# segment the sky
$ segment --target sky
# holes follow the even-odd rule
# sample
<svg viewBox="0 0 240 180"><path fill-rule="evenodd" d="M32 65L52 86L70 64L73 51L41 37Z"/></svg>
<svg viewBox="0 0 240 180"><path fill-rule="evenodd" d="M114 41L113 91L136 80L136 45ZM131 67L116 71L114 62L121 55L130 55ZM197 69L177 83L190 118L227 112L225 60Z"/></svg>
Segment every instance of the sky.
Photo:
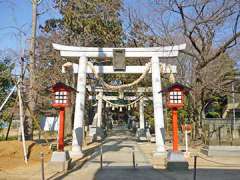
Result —
<svg viewBox="0 0 240 180"><path fill-rule="evenodd" d="M31 0L0 0L0 53L4 52L8 53L9 52L14 53L13 57L18 63L19 56L22 56L23 50L27 50L30 43L31 31L32 7ZM40 30L38 29L39 25L42 25L47 19L54 18L61 18L57 10L53 8L53 0L41 0L41 1L38 7L38 13L41 13L37 20L38 24L36 29L38 30L37 34L40 34ZM142 4L138 2L146 0L123 0L124 10L121 15L121 19L124 21L123 26L127 26L128 22L127 23L128 11L129 9L133 10L138 13L142 14L142 13L146 11L142 8ZM17 63L13 73L18 75L19 71L18 64Z"/></svg>
<svg viewBox="0 0 240 180"><path fill-rule="evenodd" d="M31 15L32 11L31 0L0 0L0 50L11 48L17 52L21 49L28 49L27 45L29 44L29 38L31 34ZM138 18L142 18L145 21L154 26L153 28L157 29L162 27L155 27L160 23L155 23L160 20L159 17L158 11L152 11L153 9L150 4L151 0L123 0L123 5L124 11L122 12L121 19L123 20L123 24L125 31L128 26L128 14L129 8L134 16L135 14ZM42 0L38 8L38 12L45 12L38 17L38 25L43 24L47 19L52 18L58 18L59 16L58 12L53 8L52 0ZM220 31L218 37L223 38L228 35L228 32L232 32L232 30L224 26L224 31ZM171 15L171 17L163 17L169 19L174 21L174 19ZM46 8L47 10L45 13Z"/></svg>
<svg viewBox="0 0 240 180"><path fill-rule="evenodd" d="M26 44L28 44L29 38L31 34L31 12L32 14L31 0L8 0L2 1L0 0L0 50L8 49L9 48L13 49L17 51L20 49L27 49ZM52 18L58 18L59 16L58 12L55 9L51 8L52 6L51 0L42 0L38 8L38 12L46 12L38 17L38 27L40 24L44 24L45 20ZM139 12L143 13L145 11L141 7L141 3L139 3L139 0L124 0L124 9L126 9L126 12L122 14L122 18L128 16L127 11L128 8L135 9L135 12ZM44 11L48 8L48 11Z"/></svg>
<svg viewBox="0 0 240 180"><path fill-rule="evenodd" d="M0 1L0 49L4 49L11 48L17 50L27 43L25 43L29 37L31 33L31 12L32 14L31 0L7 0L5 1ZM38 20L39 24L43 24L45 20L49 18L50 17L57 17L59 16L57 12L52 8L48 7L52 7L50 1L51 0L42 0L38 9L40 13L45 9L49 9L49 10L40 16L39 16Z"/></svg>

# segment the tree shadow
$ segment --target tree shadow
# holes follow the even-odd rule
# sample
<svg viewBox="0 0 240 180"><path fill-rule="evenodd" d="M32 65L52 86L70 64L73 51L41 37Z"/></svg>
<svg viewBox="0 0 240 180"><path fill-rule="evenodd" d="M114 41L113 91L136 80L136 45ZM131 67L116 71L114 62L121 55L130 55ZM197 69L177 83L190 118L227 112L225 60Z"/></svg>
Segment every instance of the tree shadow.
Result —
<svg viewBox="0 0 240 180"><path fill-rule="evenodd" d="M33 143L29 145L28 148L27 155L27 159L29 159L31 154L32 149L36 144L37 143Z"/></svg>
<svg viewBox="0 0 240 180"><path fill-rule="evenodd" d="M124 141L128 139L127 138L123 138L121 139L117 139L116 142L110 145L104 145L107 143L113 140L108 140L108 139L101 144L96 147L94 147L83 152L84 153L84 157L88 156L90 154L92 155L87 159L82 161L84 161L83 163L79 163L81 162L83 158L76 160L71 163L71 167L73 167L65 173L53 179L56 179L54 180L62 179L70 174L75 172L81 169L81 168L87 161L96 162L94 163L99 163L99 168L100 166L100 161L94 161L95 158L100 155L100 151L101 145L103 145L102 150L103 154L110 151L119 151L123 148L132 148L132 146L126 145L118 145L120 144ZM110 164L115 162L105 162L104 160L104 163L107 163ZM50 180L52 178L51 176Z"/></svg>
<svg viewBox="0 0 240 180"><path fill-rule="evenodd" d="M192 180L193 178L193 171L191 170L180 171L158 170L151 168L153 167L145 166L134 168L130 166L109 166L99 170L95 173L94 180L135 180L133 179L142 180ZM235 169L229 169L225 170L221 169L198 169L197 172L197 180L219 180L219 179L223 180L240 179L240 171Z"/></svg>

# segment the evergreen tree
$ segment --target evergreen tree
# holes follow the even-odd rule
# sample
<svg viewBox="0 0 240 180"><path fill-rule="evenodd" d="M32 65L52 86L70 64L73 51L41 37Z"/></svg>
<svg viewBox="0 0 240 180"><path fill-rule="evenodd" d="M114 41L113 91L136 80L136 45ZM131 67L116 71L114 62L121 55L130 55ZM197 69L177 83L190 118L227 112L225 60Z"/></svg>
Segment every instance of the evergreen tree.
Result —
<svg viewBox="0 0 240 180"><path fill-rule="evenodd" d="M8 51L0 51L0 91L0 102L3 103L14 84L13 82L12 71L14 67L14 65L12 62L12 58ZM1 128L1 124L5 121L9 120L10 116L10 112L8 110L13 104L13 99L15 98L10 98L0 113L0 130Z"/></svg>
<svg viewBox="0 0 240 180"><path fill-rule="evenodd" d="M60 1L55 1L57 7L58 7L61 18L57 19L51 19L47 20L44 29L47 32L59 32L61 35L61 42L65 42L66 44L80 46L94 46L98 47L109 46L119 46L121 43L122 31L122 27L120 19L120 12L122 4L121 0L94 0L90 1L80 0L64 0Z"/></svg>
<svg viewBox="0 0 240 180"><path fill-rule="evenodd" d="M59 18L52 19L48 19L43 27L41 27L43 34L38 37L37 50L38 57L37 58L37 72L36 72L38 88L38 96L42 96L38 100L38 108L40 111L49 107L46 100L50 98L46 96L46 94L42 93L44 88L58 81L64 82L73 87L75 87L76 79L71 73L61 74L61 67L65 62L73 60L70 58L66 59L59 56L59 53L52 49L52 43L58 43L67 45L78 46L110 47L121 46L122 40L122 26L120 18L120 13L122 5L121 0L94 0L90 1L80 0L63 0L59 1L55 0L56 7L60 14ZM73 112L73 108L70 108L66 114L66 122L70 124L65 124L66 129L65 130L66 134L71 134L71 120ZM95 59L89 59L99 64L107 62L106 59L102 60L95 61ZM87 104L86 106L88 111L92 111L92 106ZM96 83L98 82L91 80L88 75L88 83ZM71 102L75 102L74 96ZM84 118L86 119L92 119L91 118ZM41 99L44 102L40 102ZM90 103L88 100L86 103ZM87 113L92 114L94 113Z"/></svg>

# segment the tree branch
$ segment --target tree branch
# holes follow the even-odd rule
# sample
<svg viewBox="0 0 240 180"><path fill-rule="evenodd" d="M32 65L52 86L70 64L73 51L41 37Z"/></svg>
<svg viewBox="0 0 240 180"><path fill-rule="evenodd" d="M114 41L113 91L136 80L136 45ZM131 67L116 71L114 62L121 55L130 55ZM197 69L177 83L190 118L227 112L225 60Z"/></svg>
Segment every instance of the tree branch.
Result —
<svg viewBox="0 0 240 180"><path fill-rule="evenodd" d="M206 60L207 63L202 64L201 63L200 68L204 68L208 63L214 60L227 50L232 43L238 38L240 37L240 32L239 32L234 35L221 46L214 55Z"/></svg>

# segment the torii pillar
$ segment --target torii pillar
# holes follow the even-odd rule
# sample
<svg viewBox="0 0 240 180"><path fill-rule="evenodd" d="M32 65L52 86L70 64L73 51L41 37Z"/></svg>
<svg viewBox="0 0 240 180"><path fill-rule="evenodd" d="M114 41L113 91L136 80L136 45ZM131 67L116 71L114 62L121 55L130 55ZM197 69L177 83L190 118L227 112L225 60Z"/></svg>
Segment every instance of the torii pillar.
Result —
<svg viewBox="0 0 240 180"><path fill-rule="evenodd" d="M165 152L164 143L165 145L165 137L164 120L163 111L162 98L162 94L158 92L160 92L162 88L161 87L161 79L159 62L159 58L155 56L154 55L151 59L152 65L152 84L153 102L154 116L155 130L156 148L155 155L160 155Z"/></svg>
<svg viewBox="0 0 240 180"><path fill-rule="evenodd" d="M72 135L73 136L72 143L72 150L70 153L71 157L78 157L78 158L83 156L82 149L83 140L84 134L84 118L85 104L86 84L86 79L87 61L88 61L86 56L81 56L79 59L78 73L77 86L77 91L75 105L74 124Z"/></svg>
<svg viewBox="0 0 240 180"><path fill-rule="evenodd" d="M103 91L102 88L98 94L97 99L98 100L97 107L97 116L96 131L96 136L97 140L101 140L104 136L104 135L102 127L102 118L103 120L102 116L103 102Z"/></svg>
<svg viewBox="0 0 240 180"><path fill-rule="evenodd" d="M97 127L100 128L101 128L102 122L102 112L103 98L102 100L103 96L103 90L101 90L98 94L97 101L98 99L97 110Z"/></svg>
<svg viewBox="0 0 240 180"><path fill-rule="evenodd" d="M142 97L139 102L139 117L140 125L140 129L145 129L144 113L144 100Z"/></svg>

